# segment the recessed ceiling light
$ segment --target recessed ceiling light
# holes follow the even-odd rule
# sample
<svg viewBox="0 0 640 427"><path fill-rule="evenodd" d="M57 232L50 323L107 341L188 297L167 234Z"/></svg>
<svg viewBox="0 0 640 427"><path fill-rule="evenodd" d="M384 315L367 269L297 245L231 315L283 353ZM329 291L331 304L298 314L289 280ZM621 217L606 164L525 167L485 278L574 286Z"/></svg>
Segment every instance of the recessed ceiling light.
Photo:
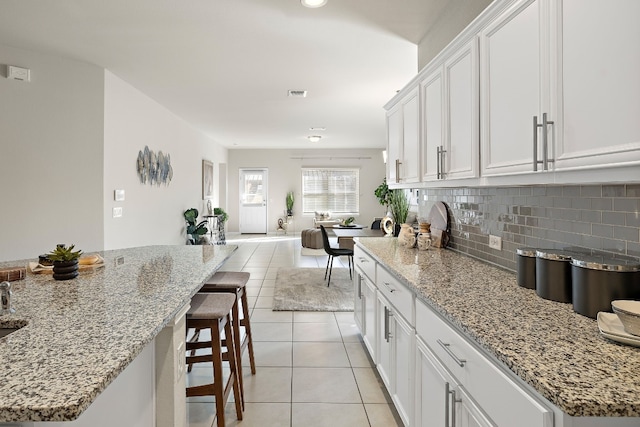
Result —
<svg viewBox="0 0 640 427"><path fill-rule="evenodd" d="M312 135L307 137L310 142L319 142L321 140L322 136L318 135Z"/></svg>
<svg viewBox="0 0 640 427"><path fill-rule="evenodd" d="M326 127L310 127L309 130L312 131L325 131L326 129Z"/></svg>
<svg viewBox="0 0 640 427"><path fill-rule="evenodd" d="M303 97L303 98L307 96L307 91L305 90L288 90L288 96L291 97Z"/></svg>
<svg viewBox="0 0 640 427"><path fill-rule="evenodd" d="M323 6L327 4L327 0L301 0L301 4L306 7L311 8L318 8Z"/></svg>

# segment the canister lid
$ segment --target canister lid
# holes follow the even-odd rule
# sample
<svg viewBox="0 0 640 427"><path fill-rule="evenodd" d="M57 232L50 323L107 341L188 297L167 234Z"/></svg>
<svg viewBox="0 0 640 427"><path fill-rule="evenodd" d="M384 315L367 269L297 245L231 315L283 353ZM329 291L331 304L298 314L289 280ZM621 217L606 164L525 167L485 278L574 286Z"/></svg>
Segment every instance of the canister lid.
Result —
<svg viewBox="0 0 640 427"><path fill-rule="evenodd" d="M588 256L580 255L576 255L571 261L572 265L593 270L615 271L620 272L635 272L640 271L640 261L636 259L614 258L597 255Z"/></svg>
<svg viewBox="0 0 640 427"><path fill-rule="evenodd" d="M575 254L574 252L564 250L548 249L537 249L536 252L536 257L549 260L560 261L570 261Z"/></svg>
<svg viewBox="0 0 640 427"><path fill-rule="evenodd" d="M520 255L528 257L536 257L536 248L530 248L526 247L524 248L517 248L516 251L517 255Z"/></svg>

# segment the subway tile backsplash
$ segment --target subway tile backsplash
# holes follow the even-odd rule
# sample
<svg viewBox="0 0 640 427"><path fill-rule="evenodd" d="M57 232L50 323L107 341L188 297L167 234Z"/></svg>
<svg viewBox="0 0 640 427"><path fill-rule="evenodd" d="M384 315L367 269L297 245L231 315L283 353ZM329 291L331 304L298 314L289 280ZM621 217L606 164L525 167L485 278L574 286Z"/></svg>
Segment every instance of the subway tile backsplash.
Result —
<svg viewBox="0 0 640 427"><path fill-rule="evenodd" d="M577 247L601 251L615 255L626 255L640 258L640 184L614 185L599 185L495 187L419 189L419 218L426 218L433 202L444 201L449 206L451 225L451 248L455 250L515 271L516 259L515 250L520 247L551 248ZM489 247L489 233L502 238L502 250L496 250Z"/></svg>

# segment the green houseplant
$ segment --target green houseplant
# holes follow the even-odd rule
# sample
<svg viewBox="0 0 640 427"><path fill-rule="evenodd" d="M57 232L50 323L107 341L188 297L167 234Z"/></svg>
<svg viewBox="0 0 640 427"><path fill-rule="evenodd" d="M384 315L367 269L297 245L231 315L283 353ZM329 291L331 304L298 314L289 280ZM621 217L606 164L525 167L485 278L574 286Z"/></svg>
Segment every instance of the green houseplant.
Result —
<svg viewBox="0 0 640 427"><path fill-rule="evenodd" d="M293 191L289 191L286 196L286 205L287 215L292 217L293 213L294 197L294 195Z"/></svg>
<svg viewBox="0 0 640 427"><path fill-rule="evenodd" d="M75 247L73 244L67 247L65 244L58 244L54 250L47 254L47 258L53 262L53 278L56 280L67 280L72 279L78 276L78 261L82 253L81 249L74 251Z"/></svg>
<svg viewBox="0 0 640 427"><path fill-rule="evenodd" d="M396 189L391 191L390 204L390 210L395 222L395 227L394 236L398 234L400 228L400 224L402 224L406 222L409 209L409 201L404 190L400 189Z"/></svg>
<svg viewBox="0 0 640 427"><path fill-rule="evenodd" d="M218 215L221 216L221 219L223 223L227 221L228 219L228 215L222 208L218 207L217 207L213 209L214 215Z"/></svg>
<svg viewBox="0 0 640 427"><path fill-rule="evenodd" d="M184 217L187 224L186 230L187 234L187 243L193 245L201 243L202 237L203 236L208 233L207 224L207 220L200 221L198 224L197 219L199 213L196 208L192 208L184 211Z"/></svg>
<svg viewBox="0 0 640 427"><path fill-rule="evenodd" d="M385 207L385 214L389 207L391 202L392 190L390 190L387 184L386 177L385 177L380 185L375 189L374 193L378 200L381 205Z"/></svg>

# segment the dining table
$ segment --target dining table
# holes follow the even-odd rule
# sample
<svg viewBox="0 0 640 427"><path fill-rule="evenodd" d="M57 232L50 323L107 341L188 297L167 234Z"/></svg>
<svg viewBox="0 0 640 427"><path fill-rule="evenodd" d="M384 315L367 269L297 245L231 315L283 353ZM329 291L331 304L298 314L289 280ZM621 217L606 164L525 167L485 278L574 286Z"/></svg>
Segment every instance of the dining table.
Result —
<svg viewBox="0 0 640 427"><path fill-rule="evenodd" d="M379 229L372 229L361 225L355 224L352 226L346 226L336 225L328 229L331 232L337 237L339 248L348 249L353 249L354 245L353 237L383 237L385 234L383 230Z"/></svg>

